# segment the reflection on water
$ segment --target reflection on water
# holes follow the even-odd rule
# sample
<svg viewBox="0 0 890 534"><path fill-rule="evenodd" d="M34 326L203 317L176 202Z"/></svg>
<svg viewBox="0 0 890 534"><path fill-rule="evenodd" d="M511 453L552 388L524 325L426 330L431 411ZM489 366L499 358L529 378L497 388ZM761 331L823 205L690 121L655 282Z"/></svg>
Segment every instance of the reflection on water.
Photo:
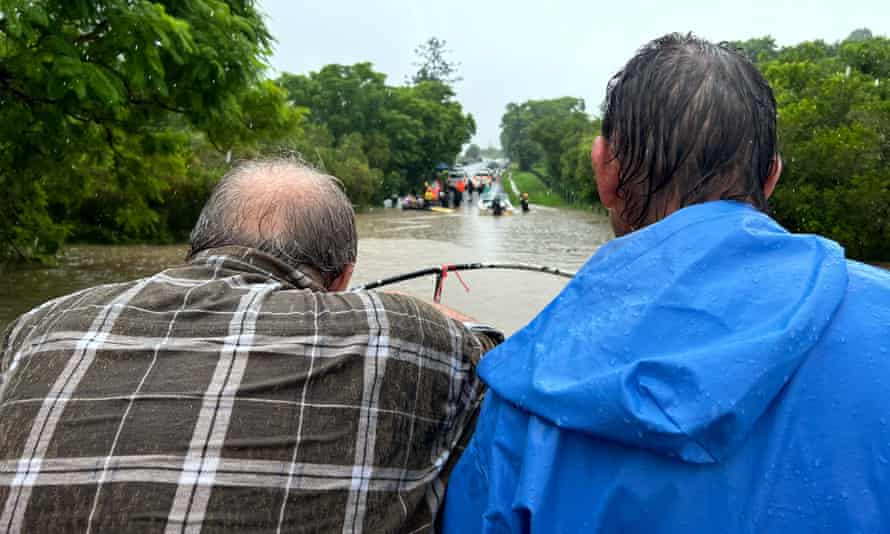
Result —
<svg viewBox="0 0 890 534"><path fill-rule="evenodd" d="M576 270L594 250L612 236L605 217L587 212L540 207L529 213L502 217L480 216L472 206L466 206L452 214L386 209L376 209L358 215L359 259L353 283L357 284L433 265L481 261L518 262ZM123 281L150 275L183 261L186 246L69 246L56 268L20 269L4 273L0 287L0 326L43 301L94 285ZM443 302L511 333L520 327L557 294L567 280L543 274L507 271L475 271L461 275L471 289L467 294L452 273L445 284ZM427 299L431 299L433 282L431 277L404 283L391 288Z"/></svg>
<svg viewBox="0 0 890 534"><path fill-rule="evenodd" d="M171 246L115 246L77 245L67 247L57 266L50 268L35 268L17 269L5 272L0 277L0 324L5 325L20 314L49 299L71 293L85 287L134 279L153 274L168 266L182 263L187 249L185 245Z"/></svg>

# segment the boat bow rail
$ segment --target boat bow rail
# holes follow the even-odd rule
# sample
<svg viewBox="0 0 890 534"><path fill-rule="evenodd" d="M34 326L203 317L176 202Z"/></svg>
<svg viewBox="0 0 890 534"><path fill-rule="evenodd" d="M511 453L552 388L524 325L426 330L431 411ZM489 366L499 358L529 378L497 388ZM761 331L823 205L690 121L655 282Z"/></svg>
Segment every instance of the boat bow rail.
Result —
<svg viewBox="0 0 890 534"><path fill-rule="evenodd" d="M521 263L479 263L445 264L438 266L433 266L371 282L351 288L351 291L369 290L426 276L436 276L433 298L434 302L439 303L441 299L442 288L444 280L450 272L454 272L468 292L469 288L460 277L460 271L467 271L489 269L514 270L545 273L565 278L573 278L577 273L552 267L525 264Z"/></svg>

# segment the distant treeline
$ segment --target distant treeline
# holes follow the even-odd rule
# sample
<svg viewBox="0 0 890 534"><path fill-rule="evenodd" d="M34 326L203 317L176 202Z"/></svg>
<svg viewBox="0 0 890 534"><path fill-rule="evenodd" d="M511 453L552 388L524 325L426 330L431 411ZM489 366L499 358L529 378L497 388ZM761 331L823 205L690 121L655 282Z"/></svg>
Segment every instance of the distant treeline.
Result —
<svg viewBox="0 0 890 534"><path fill-rule="evenodd" d="M332 65L305 76L285 74L277 81L265 77L272 39L254 0L131 0L41 2L6 0L0 9L0 184L5 192L0 201L0 260L50 259L67 240L107 243L182 241L188 232L211 188L235 160L262 155L295 154L339 177L352 201L360 205L430 176L438 162L452 162L476 129L472 117L464 113L448 83L454 79L453 66L441 59L445 43L432 39L417 49L419 72L404 86L391 86L370 64Z"/></svg>
<svg viewBox="0 0 890 534"><path fill-rule="evenodd" d="M780 48L770 36L731 44L752 60L770 82L778 103L778 133L784 168L782 179L770 205L774 216L791 231L823 234L842 243L851 257L871 261L890 261L890 40L864 29L854 31L844 42L832 44L817 40ZM599 133L600 121L586 114L583 99L568 97L550 100L537 100L508 105L501 124L501 141L507 155L525 170L538 170L550 187L570 200L593 204L598 201L589 157L592 138Z"/></svg>

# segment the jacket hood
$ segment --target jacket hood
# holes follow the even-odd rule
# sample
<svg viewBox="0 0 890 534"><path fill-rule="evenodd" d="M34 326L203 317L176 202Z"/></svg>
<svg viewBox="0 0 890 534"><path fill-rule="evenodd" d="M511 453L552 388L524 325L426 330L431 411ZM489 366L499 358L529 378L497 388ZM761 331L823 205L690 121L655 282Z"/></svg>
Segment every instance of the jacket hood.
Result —
<svg viewBox="0 0 890 534"><path fill-rule="evenodd" d="M848 282L843 250L835 243L815 236L789 234L768 216L745 204L722 200L684 208L660 222L604 245L555 299L533 321L485 357L478 371L494 392L527 411L558 426L695 463L720 462L743 440L761 415L776 401L827 327L844 296Z"/></svg>

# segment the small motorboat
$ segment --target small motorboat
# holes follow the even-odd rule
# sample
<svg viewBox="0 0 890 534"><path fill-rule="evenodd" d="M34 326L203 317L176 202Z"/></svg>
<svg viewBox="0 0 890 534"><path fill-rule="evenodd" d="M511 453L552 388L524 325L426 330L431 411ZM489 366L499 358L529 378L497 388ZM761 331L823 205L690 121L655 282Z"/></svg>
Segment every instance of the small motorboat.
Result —
<svg viewBox="0 0 890 534"><path fill-rule="evenodd" d="M489 192L481 195L477 206L480 214L497 216L508 215L513 215L514 209L511 203L508 196L503 192L495 194Z"/></svg>
<svg viewBox="0 0 890 534"><path fill-rule="evenodd" d="M410 210L427 211L439 213L444 213L448 214L453 213L457 210L451 208L429 204L422 200L419 201L411 198L405 198L397 205L403 210Z"/></svg>

